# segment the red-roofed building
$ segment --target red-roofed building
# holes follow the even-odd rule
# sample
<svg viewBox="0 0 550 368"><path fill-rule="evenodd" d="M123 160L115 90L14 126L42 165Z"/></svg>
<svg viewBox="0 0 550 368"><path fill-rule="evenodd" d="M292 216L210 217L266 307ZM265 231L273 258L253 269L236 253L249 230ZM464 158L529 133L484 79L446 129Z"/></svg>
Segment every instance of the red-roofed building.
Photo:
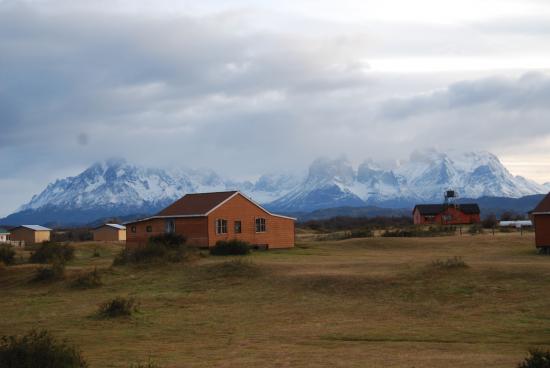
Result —
<svg viewBox="0 0 550 368"><path fill-rule="evenodd" d="M424 205L416 205L413 211L413 220L415 225L462 225L475 224L480 222L480 207L476 204L430 204Z"/></svg>
<svg viewBox="0 0 550 368"><path fill-rule="evenodd" d="M157 215L137 221L126 223L127 233L127 245L144 245L151 236L155 236L167 233L174 233L184 236L187 240L187 244L202 247L212 247L220 240L226 240L237 239L249 242L253 245L271 248L288 248L294 246L295 227L295 219L271 213L238 191L188 194L161 211Z"/></svg>
<svg viewBox="0 0 550 368"><path fill-rule="evenodd" d="M540 249L545 252L550 252L550 192L537 206L531 213L533 220L535 228L536 247Z"/></svg>

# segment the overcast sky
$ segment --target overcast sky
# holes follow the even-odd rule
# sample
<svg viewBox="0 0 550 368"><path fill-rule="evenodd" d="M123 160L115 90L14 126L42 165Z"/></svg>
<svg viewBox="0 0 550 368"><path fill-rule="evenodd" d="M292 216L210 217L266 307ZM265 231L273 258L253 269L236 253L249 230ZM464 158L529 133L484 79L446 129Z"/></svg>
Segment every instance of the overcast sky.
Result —
<svg viewBox="0 0 550 368"><path fill-rule="evenodd" d="M95 161L117 156L147 166L208 167L232 178L247 178L267 172L302 170L316 157L345 155L355 164L367 158L390 161L405 158L416 148L436 147L440 149L487 150L497 154L512 172L543 183L550 180L550 0L337 0L212 0L190 1L43 0L29 1L0 0L0 216L10 213L56 178L77 174Z"/></svg>

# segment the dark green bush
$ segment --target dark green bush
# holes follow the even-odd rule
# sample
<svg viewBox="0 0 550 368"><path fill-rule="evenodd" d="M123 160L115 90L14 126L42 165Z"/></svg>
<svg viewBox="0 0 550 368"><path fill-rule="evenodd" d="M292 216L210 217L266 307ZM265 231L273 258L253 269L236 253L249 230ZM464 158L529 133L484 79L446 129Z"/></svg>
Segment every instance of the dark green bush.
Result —
<svg viewBox="0 0 550 368"><path fill-rule="evenodd" d="M33 281L38 282L43 282L60 280L65 277L65 263L59 259L55 259L49 267L41 267L37 269L34 276Z"/></svg>
<svg viewBox="0 0 550 368"><path fill-rule="evenodd" d="M12 246L6 245L0 245L0 261L7 265L12 265L15 261L15 251Z"/></svg>
<svg viewBox="0 0 550 368"><path fill-rule="evenodd" d="M87 289L96 288L102 286L103 284L100 273L97 271L97 267L91 272L79 275L73 282L72 285L74 288L83 289Z"/></svg>
<svg viewBox="0 0 550 368"><path fill-rule="evenodd" d="M152 244L161 244L171 249L180 249L186 242L186 238L181 235L173 233L166 233L164 234L150 237L148 242Z"/></svg>
<svg viewBox="0 0 550 368"><path fill-rule="evenodd" d="M468 230L468 233L472 235L481 234L483 234L483 227L480 225L482 224L472 224Z"/></svg>
<svg viewBox="0 0 550 368"><path fill-rule="evenodd" d="M33 331L23 337L11 336L3 336L0 340L0 367L5 368L84 368L88 366L80 351L75 347L69 344L65 341L58 341L47 331Z"/></svg>
<svg viewBox="0 0 550 368"><path fill-rule="evenodd" d="M144 363L140 363L132 364L128 367L131 368L160 368L160 366L153 361L151 360L148 361Z"/></svg>
<svg viewBox="0 0 550 368"><path fill-rule="evenodd" d="M135 312L137 312L137 302L132 298L117 297L104 303L99 306L98 315L103 318L108 318L127 317L131 316Z"/></svg>
<svg viewBox="0 0 550 368"><path fill-rule="evenodd" d="M447 259L448 260L436 260L431 263L431 266L435 268L442 269L450 270L455 269L462 269L467 268L469 267L461 257L456 257L455 255L455 257Z"/></svg>
<svg viewBox="0 0 550 368"><path fill-rule="evenodd" d="M46 263L51 262L55 259L58 259L64 262L74 259L74 248L68 244L64 244L53 242L44 242L32 253L29 259L31 263Z"/></svg>
<svg viewBox="0 0 550 368"><path fill-rule="evenodd" d="M370 229L359 229L355 230L352 230L350 233L350 237L353 238L362 238L373 237L374 235L372 230Z"/></svg>
<svg viewBox="0 0 550 368"><path fill-rule="evenodd" d="M415 227L401 229L391 230L387 230L381 235L384 237L425 237L446 236L453 235L456 231L456 226L431 226L427 229Z"/></svg>
<svg viewBox="0 0 550 368"><path fill-rule="evenodd" d="M167 234L149 238L148 243L144 246L140 246L132 249L126 248L121 251L115 258L113 262L115 266L130 264L137 264L141 263L165 261L170 262L180 262L184 260L188 250L185 244L185 238L176 234Z"/></svg>
<svg viewBox="0 0 550 368"><path fill-rule="evenodd" d="M529 352L528 356L522 363L518 364L518 368L550 368L550 351L546 351L538 349L534 349Z"/></svg>
<svg viewBox="0 0 550 368"><path fill-rule="evenodd" d="M227 241L218 241L214 247L210 248L210 254L218 256L231 255L245 255L250 253L250 244L247 242L235 239Z"/></svg>

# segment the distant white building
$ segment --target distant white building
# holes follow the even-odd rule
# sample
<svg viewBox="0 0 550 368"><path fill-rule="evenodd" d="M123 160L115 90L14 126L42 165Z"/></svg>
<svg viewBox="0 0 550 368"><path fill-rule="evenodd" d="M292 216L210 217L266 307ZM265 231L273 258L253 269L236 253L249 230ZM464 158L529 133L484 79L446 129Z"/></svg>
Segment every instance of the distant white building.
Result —
<svg viewBox="0 0 550 368"><path fill-rule="evenodd" d="M521 220L519 221L500 221L499 223L499 227L513 227L517 228L528 227L532 227L533 225L532 221L528 220Z"/></svg>
<svg viewBox="0 0 550 368"><path fill-rule="evenodd" d="M5 243L9 241L10 239L10 232L7 231L7 230L0 228L0 243Z"/></svg>

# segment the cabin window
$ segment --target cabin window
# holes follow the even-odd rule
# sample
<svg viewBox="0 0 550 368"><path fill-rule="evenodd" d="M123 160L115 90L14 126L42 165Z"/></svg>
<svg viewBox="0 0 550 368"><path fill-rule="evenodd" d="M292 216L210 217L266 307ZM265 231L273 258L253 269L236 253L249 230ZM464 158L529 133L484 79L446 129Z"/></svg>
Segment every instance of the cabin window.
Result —
<svg viewBox="0 0 550 368"><path fill-rule="evenodd" d="M167 220L166 223L166 228L165 232L168 233L175 233L176 229L175 225L175 221L173 220Z"/></svg>
<svg viewBox="0 0 550 368"><path fill-rule="evenodd" d="M136 233L136 226L131 226L131 231L132 233Z"/></svg>
<svg viewBox="0 0 550 368"><path fill-rule="evenodd" d="M152 226L147 226L146 228L146 232L150 233L151 231L152 233Z"/></svg>
<svg viewBox="0 0 550 368"><path fill-rule="evenodd" d="M239 221L235 221L234 226L234 231L237 235L238 234L242 232L242 224L240 220Z"/></svg>
<svg viewBox="0 0 550 368"><path fill-rule="evenodd" d="M227 220L223 219L217 219L216 222L216 233L219 234L227 234Z"/></svg>
<svg viewBox="0 0 550 368"><path fill-rule="evenodd" d="M264 218L256 218L255 223L256 232L258 233L267 231L266 230L266 219Z"/></svg>

